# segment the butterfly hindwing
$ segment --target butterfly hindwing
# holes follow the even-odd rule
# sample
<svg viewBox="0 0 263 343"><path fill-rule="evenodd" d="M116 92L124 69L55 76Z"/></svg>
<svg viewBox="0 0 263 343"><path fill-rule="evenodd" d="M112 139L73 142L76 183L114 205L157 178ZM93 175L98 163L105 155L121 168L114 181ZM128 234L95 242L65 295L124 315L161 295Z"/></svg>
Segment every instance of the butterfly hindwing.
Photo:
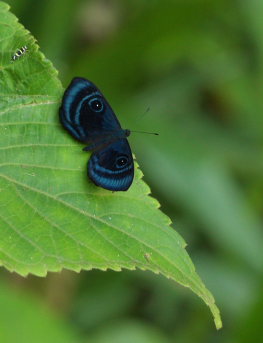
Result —
<svg viewBox="0 0 263 343"><path fill-rule="evenodd" d="M105 148L93 153L88 163L88 174L95 184L104 188L115 191L123 191L127 190L130 186L133 180L134 174L134 165L131 150L129 145L127 139L123 138L111 144Z"/></svg>
<svg viewBox="0 0 263 343"><path fill-rule="evenodd" d="M128 189L132 183L134 175L134 166L132 154L127 138L131 131L122 129L118 120L111 107L97 87L91 82L83 78L74 78L66 90L63 97L62 104L60 108L60 120L62 124L74 138L84 143L88 143L87 147L83 149L87 151L92 149L93 153L88 163L88 174L91 180L97 185L106 189L114 191L124 191Z"/></svg>

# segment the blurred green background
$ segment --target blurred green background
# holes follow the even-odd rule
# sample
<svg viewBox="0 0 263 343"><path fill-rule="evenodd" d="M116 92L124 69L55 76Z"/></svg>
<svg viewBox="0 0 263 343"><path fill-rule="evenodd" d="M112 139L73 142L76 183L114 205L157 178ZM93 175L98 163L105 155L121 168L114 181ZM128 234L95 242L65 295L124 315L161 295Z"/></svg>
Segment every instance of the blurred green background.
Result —
<svg viewBox="0 0 263 343"><path fill-rule="evenodd" d="M121 342L146 343L263 342L262 324L263 312L263 196L263 2L238 0L134 0L130 1L118 0L8 0L12 10L27 29L35 36L42 51L54 64L65 87L74 76L86 77L98 85L114 109L124 128L158 132L160 137L133 133L129 140L153 195L160 201L162 210L170 216L176 229L188 243L188 250L200 275L215 297L222 314L224 328L217 333L208 309L195 295L170 281L148 272L91 272L51 274L45 279L30 276L26 279L1 271L0 342L83 342L102 343Z"/></svg>

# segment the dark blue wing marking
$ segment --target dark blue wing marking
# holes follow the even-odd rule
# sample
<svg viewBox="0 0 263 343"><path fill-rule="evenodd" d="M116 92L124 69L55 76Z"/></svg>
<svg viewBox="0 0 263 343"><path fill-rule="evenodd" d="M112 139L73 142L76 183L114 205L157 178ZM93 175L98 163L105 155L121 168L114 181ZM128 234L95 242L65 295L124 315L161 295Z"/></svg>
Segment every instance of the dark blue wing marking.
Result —
<svg viewBox="0 0 263 343"><path fill-rule="evenodd" d="M93 153L88 163L88 174L92 181L97 185L106 189L114 191L125 191L129 188L132 183L134 176L134 166L133 159L130 147L127 140L123 138L111 144L103 149Z"/></svg>
<svg viewBox="0 0 263 343"><path fill-rule="evenodd" d="M62 124L71 134L75 138L83 142L88 142L98 135L105 135L111 132L117 132L121 130L121 126L112 109L98 88L91 82L82 78L74 78L66 90L63 97L62 104L60 108L60 119Z"/></svg>

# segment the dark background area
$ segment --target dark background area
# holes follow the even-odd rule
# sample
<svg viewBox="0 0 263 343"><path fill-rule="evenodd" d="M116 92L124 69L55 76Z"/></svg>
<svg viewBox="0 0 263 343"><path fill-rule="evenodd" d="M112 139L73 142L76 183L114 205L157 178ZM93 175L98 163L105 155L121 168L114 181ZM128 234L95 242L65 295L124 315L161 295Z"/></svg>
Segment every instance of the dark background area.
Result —
<svg viewBox="0 0 263 343"><path fill-rule="evenodd" d="M118 273L93 271L77 274L66 271L60 274L49 274L45 280L31 276L25 279L6 273L1 273L6 282L40 302L53 314L67 324L67 330L75 332L80 342L104 343L117 342L155 343L170 342L184 343L225 342L262 342L263 286L262 212L263 208L263 92L263 5L259 1L197 0L181 1L135 0L131 1L109 0L78 1L74 0L9 0L11 9L21 22L36 38L41 50L54 64L65 87L75 75L91 79L102 91L114 109L124 128L160 133L158 137L133 133L129 140L134 153L154 196L160 201L162 210L173 220L173 226L184 238L188 244L187 249L207 287L212 291L221 310L224 327L222 331L216 331L208 308L191 292L158 275L139 271Z"/></svg>

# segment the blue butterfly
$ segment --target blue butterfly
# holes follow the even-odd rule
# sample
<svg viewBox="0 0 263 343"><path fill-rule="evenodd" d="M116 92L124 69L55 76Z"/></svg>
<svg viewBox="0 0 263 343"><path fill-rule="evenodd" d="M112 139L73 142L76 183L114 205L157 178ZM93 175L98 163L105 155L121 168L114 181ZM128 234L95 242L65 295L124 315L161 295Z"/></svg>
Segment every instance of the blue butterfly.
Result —
<svg viewBox="0 0 263 343"><path fill-rule="evenodd" d="M87 145L83 150L93 152L88 162L88 176L96 185L112 191L126 191L131 186L134 176L134 164L131 150L127 138L130 134L130 130L123 130L117 118L112 109L98 88L91 82L83 78L75 77L71 82L64 94L59 112L61 122L64 127L73 137Z"/></svg>

